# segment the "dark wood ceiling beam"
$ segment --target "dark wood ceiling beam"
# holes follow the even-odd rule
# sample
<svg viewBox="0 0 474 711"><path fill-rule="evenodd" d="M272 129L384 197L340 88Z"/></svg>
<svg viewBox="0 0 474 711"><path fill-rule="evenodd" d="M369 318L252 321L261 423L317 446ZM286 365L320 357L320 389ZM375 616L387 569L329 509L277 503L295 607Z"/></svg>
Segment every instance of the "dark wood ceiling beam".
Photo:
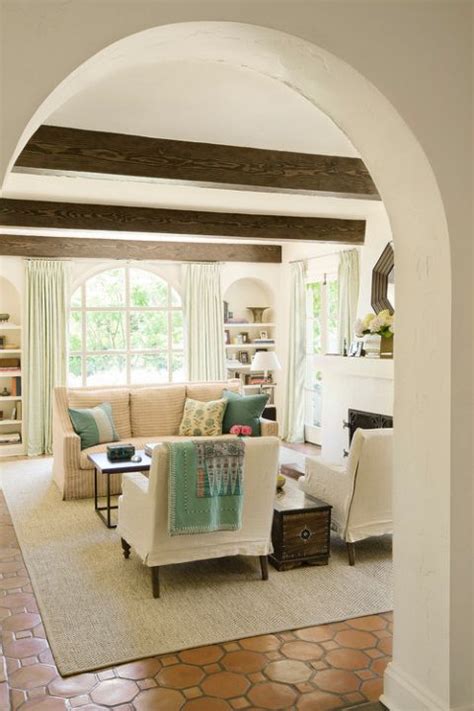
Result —
<svg viewBox="0 0 474 711"><path fill-rule="evenodd" d="M49 258L85 258L147 260L160 260L186 262L191 261L245 262L274 263L282 263L281 247L276 245L239 244L171 242L113 239L80 238L0 234L0 255Z"/></svg>
<svg viewBox="0 0 474 711"><path fill-rule="evenodd" d="M257 189L312 191L362 198L380 199L374 183L363 161L358 158L320 155L148 137L43 125L33 135L16 161L15 167L43 170L115 175L154 179L189 181L223 187L242 186Z"/></svg>
<svg viewBox="0 0 474 711"><path fill-rule="evenodd" d="M167 234L278 241L319 241L357 245L364 244L365 220L273 215L249 214L177 210L131 206L86 204L12 199L2 198L0 202L0 226L9 227L53 228L60 229L103 230L121 232L140 232Z"/></svg>

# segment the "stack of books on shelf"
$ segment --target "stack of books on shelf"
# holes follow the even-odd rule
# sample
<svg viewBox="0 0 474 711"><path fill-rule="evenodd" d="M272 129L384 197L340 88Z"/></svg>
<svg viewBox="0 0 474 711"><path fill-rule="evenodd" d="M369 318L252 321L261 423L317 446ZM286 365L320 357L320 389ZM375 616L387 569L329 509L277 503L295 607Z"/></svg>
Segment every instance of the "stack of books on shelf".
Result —
<svg viewBox="0 0 474 711"><path fill-rule="evenodd" d="M275 340L271 338L254 338L252 342L253 344L266 345L271 345L275 344Z"/></svg>

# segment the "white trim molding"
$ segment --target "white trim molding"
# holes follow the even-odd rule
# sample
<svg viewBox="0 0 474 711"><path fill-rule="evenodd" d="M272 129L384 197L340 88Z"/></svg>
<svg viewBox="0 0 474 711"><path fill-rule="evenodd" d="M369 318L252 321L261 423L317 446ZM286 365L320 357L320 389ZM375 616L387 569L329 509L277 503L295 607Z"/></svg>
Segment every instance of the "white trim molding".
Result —
<svg viewBox="0 0 474 711"><path fill-rule="evenodd" d="M380 698L380 702L386 706L390 711L474 711L474 705L452 706L433 694L430 690L420 684L411 676L391 662L386 669L384 676L384 692Z"/></svg>

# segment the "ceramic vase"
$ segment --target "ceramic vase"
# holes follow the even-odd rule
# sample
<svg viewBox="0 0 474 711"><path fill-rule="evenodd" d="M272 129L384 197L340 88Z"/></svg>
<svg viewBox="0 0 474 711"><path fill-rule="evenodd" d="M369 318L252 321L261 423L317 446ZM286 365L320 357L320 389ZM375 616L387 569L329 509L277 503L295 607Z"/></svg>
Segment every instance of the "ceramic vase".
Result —
<svg viewBox="0 0 474 711"><path fill-rule="evenodd" d="M363 339L363 348L365 353L365 357L372 358L380 358L381 346L382 337L378 334L366 334Z"/></svg>

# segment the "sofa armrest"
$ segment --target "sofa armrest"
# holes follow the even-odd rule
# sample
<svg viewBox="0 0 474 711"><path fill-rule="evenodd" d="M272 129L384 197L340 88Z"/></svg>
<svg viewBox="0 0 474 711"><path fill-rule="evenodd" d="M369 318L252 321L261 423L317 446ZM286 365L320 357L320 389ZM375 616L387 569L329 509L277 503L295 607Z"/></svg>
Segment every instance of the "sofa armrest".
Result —
<svg viewBox="0 0 474 711"><path fill-rule="evenodd" d="M279 430L278 422L270 420L264 418L260 418L260 426L261 436L278 436Z"/></svg>

